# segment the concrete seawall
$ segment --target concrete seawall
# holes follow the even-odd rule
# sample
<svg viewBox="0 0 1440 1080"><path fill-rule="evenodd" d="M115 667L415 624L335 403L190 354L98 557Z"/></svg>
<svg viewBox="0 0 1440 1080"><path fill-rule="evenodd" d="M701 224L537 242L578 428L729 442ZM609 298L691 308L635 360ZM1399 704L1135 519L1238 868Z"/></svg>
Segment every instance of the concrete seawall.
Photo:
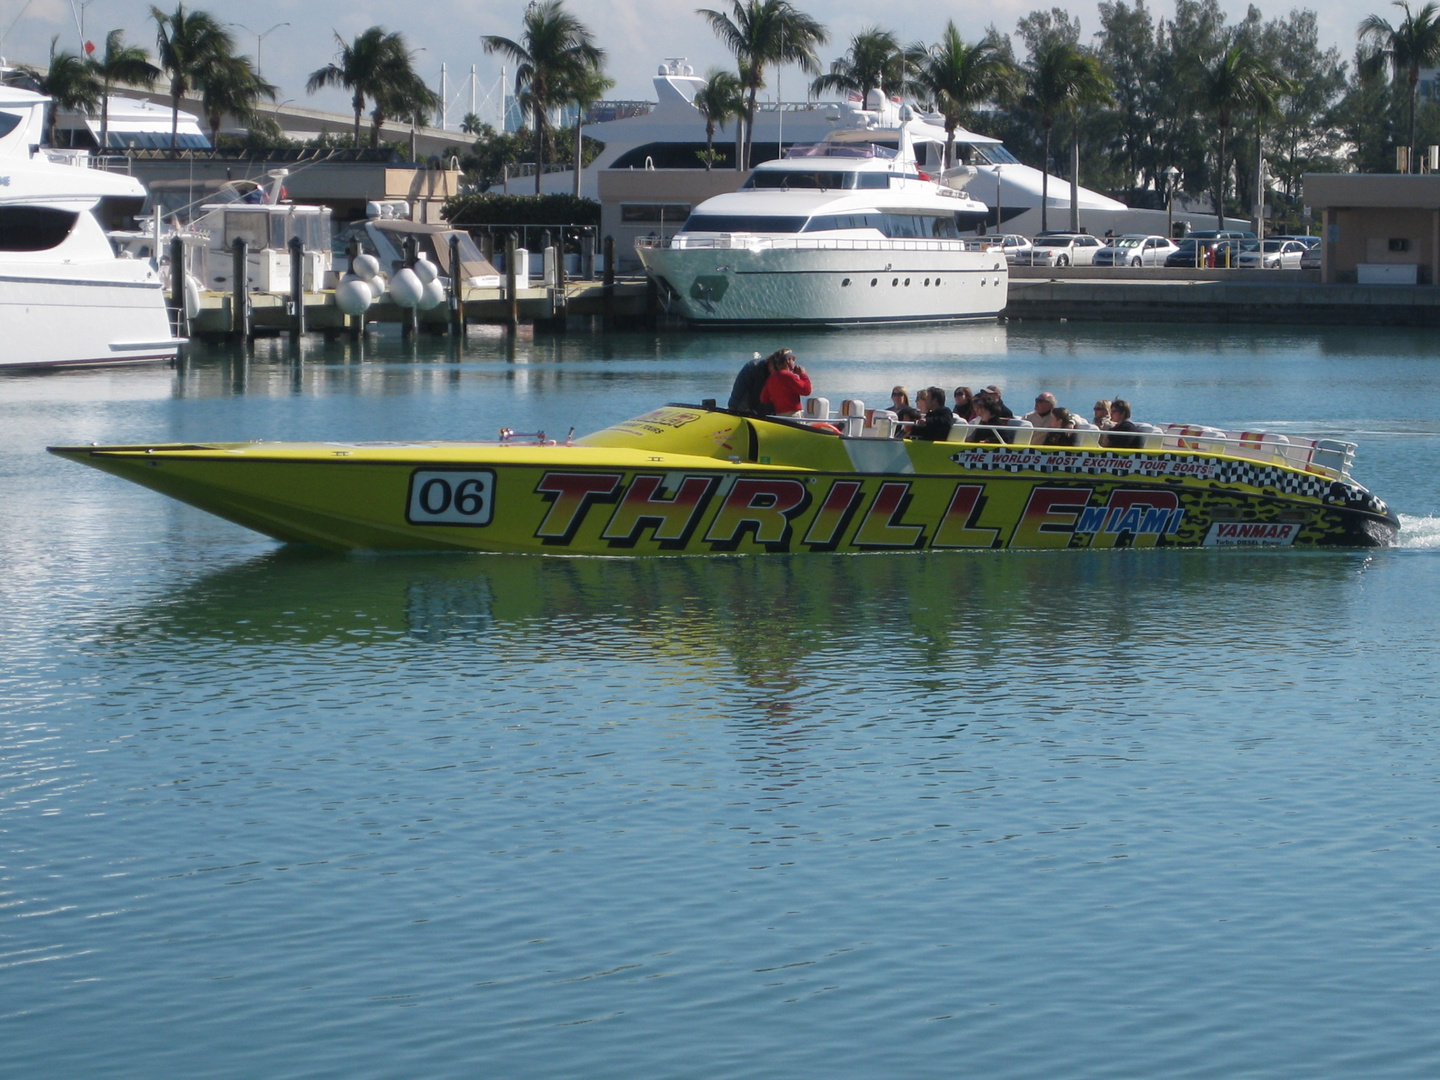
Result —
<svg viewBox="0 0 1440 1080"><path fill-rule="evenodd" d="M1440 326L1440 288L1430 286L1360 285L1322 285L1315 272L1215 270L1183 271L1077 268L1062 271L1013 267L1005 318L1022 320L1153 321L1220 323Z"/></svg>

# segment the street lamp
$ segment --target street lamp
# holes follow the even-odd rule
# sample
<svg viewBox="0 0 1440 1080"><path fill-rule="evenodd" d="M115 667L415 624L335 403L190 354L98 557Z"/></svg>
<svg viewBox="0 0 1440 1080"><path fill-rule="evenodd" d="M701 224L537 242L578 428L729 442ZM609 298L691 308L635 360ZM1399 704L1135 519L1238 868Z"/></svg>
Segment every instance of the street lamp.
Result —
<svg viewBox="0 0 1440 1080"><path fill-rule="evenodd" d="M254 30L243 24L235 23L230 24L255 35L257 40L255 68L257 77L262 74L261 49L264 38L278 29L290 26L291 22L281 22L271 27L262 33Z"/></svg>
<svg viewBox="0 0 1440 1080"><path fill-rule="evenodd" d="M1167 239L1173 239L1173 197L1175 182L1180 172L1175 166L1169 165L1162 171L1166 179L1167 193Z"/></svg>

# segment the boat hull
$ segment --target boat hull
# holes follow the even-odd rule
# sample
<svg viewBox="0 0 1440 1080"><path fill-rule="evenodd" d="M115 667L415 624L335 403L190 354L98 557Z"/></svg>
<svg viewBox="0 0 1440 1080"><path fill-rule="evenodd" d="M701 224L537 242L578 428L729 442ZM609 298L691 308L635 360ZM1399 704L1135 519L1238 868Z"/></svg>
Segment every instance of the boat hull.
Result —
<svg viewBox="0 0 1440 1080"><path fill-rule="evenodd" d="M182 343L171 332L162 284L143 264L109 259L98 264L10 263L0 268L0 325L6 330L0 348L0 370L100 366L172 361Z"/></svg>
<svg viewBox="0 0 1440 1080"><path fill-rule="evenodd" d="M738 237L733 244L722 242L700 246L641 246L637 251L648 273L659 281L675 312L694 323L704 325L838 325L874 323L945 322L996 318L1006 304L1009 274L1002 254L967 249L958 241L872 241L868 240L766 241L749 245Z"/></svg>
<svg viewBox="0 0 1440 1080"><path fill-rule="evenodd" d="M508 445L228 444L139 447L56 447L51 451L129 479L282 541L303 542L334 550L451 550L586 555L620 555L1024 549L1093 549L1225 546L1383 546L1393 541L1398 523L1385 504L1354 483L1222 455L855 439L703 408L671 406L592 436L584 446Z"/></svg>

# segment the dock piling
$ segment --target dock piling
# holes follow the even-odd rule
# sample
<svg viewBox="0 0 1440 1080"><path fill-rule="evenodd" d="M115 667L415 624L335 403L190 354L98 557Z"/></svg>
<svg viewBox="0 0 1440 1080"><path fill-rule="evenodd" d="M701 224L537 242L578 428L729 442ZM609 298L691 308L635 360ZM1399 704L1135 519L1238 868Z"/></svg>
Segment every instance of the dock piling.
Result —
<svg viewBox="0 0 1440 1080"><path fill-rule="evenodd" d="M189 337L189 316L186 297L186 281L187 271L183 238L177 235L170 241L171 300L174 332L175 337Z"/></svg>
<svg viewBox="0 0 1440 1080"><path fill-rule="evenodd" d="M506 235L505 250L505 295L508 306L507 326L512 334L518 329L519 315L517 288L517 246L514 234L510 233Z"/></svg>
<svg viewBox="0 0 1440 1080"><path fill-rule="evenodd" d="M297 342L303 337L306 327L304 279L304 244L300 237L294 236L288 242L290 261L290 300L292 308L291 338Z"/></svg>
<svg viewBox="0 0 1440 1080"><path fill-rule="evenodd" d="M246 239L238 236L234 241L232 247L231 338L238 342L249 342L251 333L250 316L250 302L247 277L248 273L248 256Z"/></svg>

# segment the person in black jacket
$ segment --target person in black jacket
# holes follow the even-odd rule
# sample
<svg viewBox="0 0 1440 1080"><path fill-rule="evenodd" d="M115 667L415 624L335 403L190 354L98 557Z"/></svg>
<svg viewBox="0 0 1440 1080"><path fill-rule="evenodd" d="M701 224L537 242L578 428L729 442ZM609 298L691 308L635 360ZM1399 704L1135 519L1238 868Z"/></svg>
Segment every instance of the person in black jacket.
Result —
<svg viewBox="0 0 1440 1080"><path fill-rule="evenodd" d="M760 397L772 369L771 360L776 354L763 358L759 353L755 353L753 359L742 367L735 380L728 404L729 410L754 415L766 415L774 412L771 407L761 402Z"/></svg>
<svg viewBox="0 0 1440 1080"><path fill-rule="evenodd" d="M917 403L922 413L922 417L911 430L909 438L927 441L943 441L947 439L954 424L954 414L946 404L944 391L937 387L930 387L921 391L917 397Z"/></svg>
<svg viewBox="0 0 1440 1080"><path fill-rule="evenodd" d="M1116 399L1111 403L1110 418L1113 422L1111 428L1099 437L1100 446L1111 448L1141 449L1144 439L1138 434L1116 434L1139 432L1139 428L1131 419L1132 411L1128 402L1122 399Z"/></svg>

